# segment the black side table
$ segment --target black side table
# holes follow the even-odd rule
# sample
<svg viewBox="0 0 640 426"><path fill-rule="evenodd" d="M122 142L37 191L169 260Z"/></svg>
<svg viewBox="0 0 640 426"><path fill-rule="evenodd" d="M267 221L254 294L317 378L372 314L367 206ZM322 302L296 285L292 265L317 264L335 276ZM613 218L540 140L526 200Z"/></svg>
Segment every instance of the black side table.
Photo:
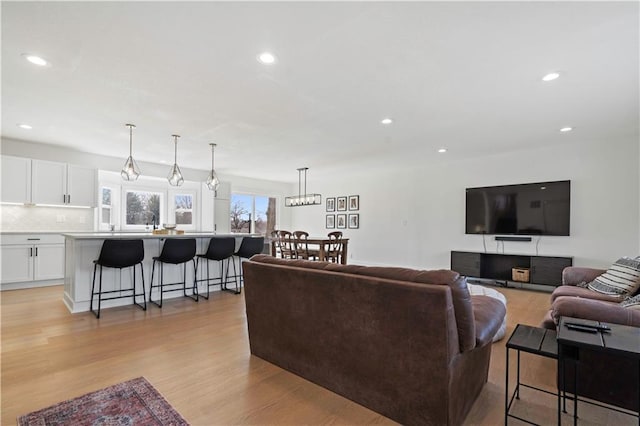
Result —
<svg viewBox="0 0 640 426"><path fill-rule="evenodd" d="M567 323L579 324L588 327L595 327L605 325L599 322L568 317L560 317L557 336L558 356L558 424L561 424L560 406L562 397L559 389L565 389L564 369L566 361L573 362L575 366L574 383L574 404L573 423L577 426L577 406L578 401L595 404L591 402L578 399L577 380L579 368L579 354L581 349L594 350L600 351L618 356L627 357L637 360L640 367L640 328L615 324L606 324L611 331L596 330L591 332L568 328ZM614 408L603 406L602 407L616 410L625 414L633 415L632 413ZM634 380L640 388L640 376ZM640 426L640 411L637 416ZM639 406L640 408L640 392L638 392ZM588 374L588 371L582 371L583 374Z"/></svg>
<svg viewBox="0 0 640 426"><path fill-rule="evenodd" d="M536 424L527 420L509 413L513 402L514 398L519 399L520 386L526 387L553 395L555 395L555 393L526 384L520 382L520 353L521 351L554 359L558 359L558 346L556 338L556 331L547 329L518 324L509 339L506 345L506 368L505 391L505 426L508 424L508 417L512 417L530 424ZM509 399L509 349L513 349L517 351L517 377L516 386L513 393Z"/></svg>

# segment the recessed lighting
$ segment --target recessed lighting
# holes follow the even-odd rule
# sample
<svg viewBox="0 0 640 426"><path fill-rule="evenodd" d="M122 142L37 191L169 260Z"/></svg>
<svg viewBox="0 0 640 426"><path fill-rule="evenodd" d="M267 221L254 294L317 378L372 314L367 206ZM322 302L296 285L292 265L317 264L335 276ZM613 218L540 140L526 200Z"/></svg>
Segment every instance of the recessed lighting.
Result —
<svg viewBox="0 0 640 426"><path fill-rule="evenodd" d="M571 127L564 127L560 129L560 132L569 132L573 130L573 128Z"/></svg>
<svg viewBox="0 0 640 426"><path fill-rule="evenodd" d="M25 124L18 124L17 126L20 128L27 130L31 130L33 127L31 125Z"/></svg>
<svg viewBox="0 0 640 426"><path fill-rule="evenodd" d="M22 56L28 61L33 64L39 66L46 66L50 63L43 58L39 56L30 54L23 54Z"/></svg>
<svg viewBox="0 0 640 426"><path fill-rule="evenodd" d="M447 151L447 149L445 148L440 148L439 150L438 148L438 153L446 153Z"/></svg>
<svg viewBox="0 0 640 426"><path fill-rule="evenodd" d="M381 123L387 125L391 124L392 122L393 124L393 120L390 118L385 118L381 120Z"/></svg>
<svg viewBox="0 0 640 426"><path fill-rule="evenodd" d="M268 52L262 52L258 57L258 59L261 63L266 64L273 64L276 60L276 58L272 53Z"/></svg>
<svg viewBox="0 0 640 426"><path fill-rule="evenodd" d="M556 72L553 72L546 75L541 79L546 82L554 80L558 78L559 78L560 74Z"/></svg>

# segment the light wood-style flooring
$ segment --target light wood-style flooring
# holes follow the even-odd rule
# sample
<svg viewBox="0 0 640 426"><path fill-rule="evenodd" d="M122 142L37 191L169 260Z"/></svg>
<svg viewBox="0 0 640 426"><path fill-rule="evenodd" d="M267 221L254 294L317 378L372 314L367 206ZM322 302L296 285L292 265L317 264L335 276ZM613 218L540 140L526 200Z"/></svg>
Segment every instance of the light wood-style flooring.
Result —
<svg viewBox="0 0 640 426"><path fill-rule="evenodd" d="M134 377L143 376L193 425L274 424L280 425L309 424L391 424L389 419L251 355L249 351L243 296L214 292L210 300L196 303L188 299L166 301L163 310L151 305L146 313L134 305L104 310L99 321L90 313L71 315L62 302L62 286L1 292L1 425L14 425L18 416ZM488 382L466 420L466 424L503 425L505 358L505 339L494 344ZM538 326L549 305L549 294L515 289L499 289L508 299L508 337L518 322ZM521 393L522 398L514 408L514 412L541 424L555 424L555 397L525 389ZM522 354L522 380L553 391L555 380L555 365L553 360ZM632 417L581 404L580 425L602 424L621 425L638 423ZM565 416L562 424L571 424L570 416ZM521 424L512 418L508 424Z"/></svg>

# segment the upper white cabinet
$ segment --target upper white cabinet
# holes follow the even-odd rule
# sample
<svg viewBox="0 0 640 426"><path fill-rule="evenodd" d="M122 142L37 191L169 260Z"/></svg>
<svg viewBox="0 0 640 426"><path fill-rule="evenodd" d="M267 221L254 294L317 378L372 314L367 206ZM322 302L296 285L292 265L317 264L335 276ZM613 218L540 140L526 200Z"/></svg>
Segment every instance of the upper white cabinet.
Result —
<svg viewBox="0 0 640 426"><path fill-rule="evenodd" d="M42 160L32 160L32 203L37 204L42 204L96 207L96 170L92 168Z"/></svg>
<svg viewBox="0 0 640 426"><path fill-rule="evenodd" d="M92 168L73 165L69 164L67 170L67 203L71 205L97 207L97 201L96 190L97 186L97 175L96 170Z"/></svg>
<svg viewBox="0 0 640 426"><path fill-rule="evenodd" d="M1 201L15 203L31 203L31 187L31 159L7 156L2 156L1 161Z"/></svg>
<svg viewBox="0 0 640 426"><path fill-rule="evenodd" d="M219 199L230 200L231 196L231 184L228 182L220 182L214 196L216 198L214 199Z"/></svg>
<svg viewBox="0 0 640 426"><path fill-rule="evenodd" d="M33 203L39 204L66 205L67 185L67 164L55 162L39 160L32 160L32 176L33 190L32 197Z"/></svg>

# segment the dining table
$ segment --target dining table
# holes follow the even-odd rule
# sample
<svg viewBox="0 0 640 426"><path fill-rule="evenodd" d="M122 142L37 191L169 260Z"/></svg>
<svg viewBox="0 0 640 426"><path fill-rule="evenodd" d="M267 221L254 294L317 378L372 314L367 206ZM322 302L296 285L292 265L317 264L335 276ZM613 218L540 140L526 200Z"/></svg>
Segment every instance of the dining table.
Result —
<svg viewBox="0 0 640 426"><path fill-rule="evenodd" d="M340 258L340 263L346 265L348 256L348 246L349 238L341 238L337 240L332 240L327 237L309 237L304 241L310 246L317 246L318 261L326 261L327 247L332 243L341 243L342 251ZM271 243L271 255L276 257L276 240L272 238Z"/></svg>

